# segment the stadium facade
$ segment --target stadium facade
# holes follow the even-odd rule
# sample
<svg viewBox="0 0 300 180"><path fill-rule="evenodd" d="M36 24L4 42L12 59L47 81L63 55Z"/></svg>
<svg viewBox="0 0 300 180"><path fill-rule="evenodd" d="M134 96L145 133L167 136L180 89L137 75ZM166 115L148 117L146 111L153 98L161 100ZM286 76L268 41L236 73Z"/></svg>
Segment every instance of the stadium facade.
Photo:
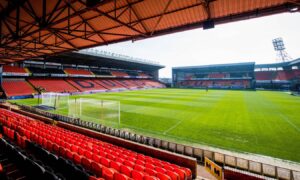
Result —
<svg viewBox="0 0 300 180"><path fill-rule="evenodd" d="M51 92L77 94L127 90L166 87L158 81L158 70L164 67L164 66L152 61L140 59L103 51L97 51L85 50L81 51L61 54L56 56L50 56L44 59L44 61L36 60L28 60L8 65L4 65L1 69L1 82L2 96L10 99L31 97L42 92Z"/></svg>
<svg viewBox="0 0 300 180"><path fill-rule="evenodd" d="M225 89L253 89L258 88L262 89L285 90L299 90L300 68L300 58L289 62L268 64L256 64L253 62L239 63L227 64L207 65L199 66L177 67L172 68L172 78L174 87L185 88L202 88Z"/></svg>

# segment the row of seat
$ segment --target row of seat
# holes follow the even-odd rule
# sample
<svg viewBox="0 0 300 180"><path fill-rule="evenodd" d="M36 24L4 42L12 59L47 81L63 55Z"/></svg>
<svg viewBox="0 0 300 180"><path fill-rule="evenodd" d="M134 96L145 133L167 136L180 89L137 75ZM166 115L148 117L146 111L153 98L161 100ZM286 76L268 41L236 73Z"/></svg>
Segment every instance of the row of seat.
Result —
<svg viewBox="0 0 300 180"><path fill-rule="evenodd" d="M63 91L72 92L77 92L78 90L63 79L28 79L28 83L29 81L33 86L38 87L42 87L48 92L65 92Z"/></svg>
<svg viewBox="0 0 300 180"><path fill-rule="evenodd" d="M51 92L65 92L72 93L77 92L98 91L102 91L122 89L128 89L151 88L158 88L165 87L164 85L158 82L150 80L130 80L100 79L76 79L68 78L67 80L56 78L51 78L47 79L28 79L28 83L26 80L22 79L7 80L3 81L2 86L5 93L7 97L30 95L36 93L35 88L42 88L46 90L44 91Z"/></svg>
<svg viewBox="0 0 300 180"><path fill-rule="evenodd" d="M36 92L35 91L34 88L29 85L25 80L6 80L2 82L2 88L6 94L7 97L18 96L31 95Z"/></svg>
<svg viewBox="0 0 300 180"><path fill-rule="evenodd" d="M129 73L118 71L108 71L110 70L104 71L95 70L89 71L90 70L80 69L67 68L63 69L51 68L42 69L44 68L31 67L25 68L14 66L5 65L4 67L3 65L3 72L6 73L28 74L29 72L39 74L65 74L83 76L91 76L95 74L98 75L108 76L125 77L130 76L131 73L134 73L133 76L147 77L151 77L148 74L139 72L129 72Z"/></svg>
<svg viewBox="0 0 300 180"><path fill-rule="evenodd" d="M115 175L119 179L127 179L131 178L136 179L172 179L176 180L181 179L190 179L192 175L190 170L170 163L153 158L104 142L73 132L57 127L44 124L37 121L30 120L19 116L15 118L9 111L1 110L0 115L4 116L1 121L8 127L17 131L28 139L40 145L49 151L63 157L72 160L75 164L80 164L88 170L106 179L115 179ZM8 117L9 121L5 120L4 119Z"/></svg>
<svg viewBox="0 0 300 180"><path fill-rule="evenodd" d="M289 70L271 71L256 71L255 74L256 80L289 80L294 79L298 77L299 79L300 74L300 70L296 69L294 70Z"/></svg>
<svg viewBox="0 0 300 180"><path fill-rule="evenodd" d="M1 161L4 165L3 172L1 179L6 180L14 179L18 179L22 180L30 179L57 180L64 180L65 178L60 174L56 174L53 169L49 167L44 165L43 163L38 161L32 156L25 151L14 144L8 141L1 137L0 142L0 151L1 155L6 155L6 156L5 160Z"/></svg>

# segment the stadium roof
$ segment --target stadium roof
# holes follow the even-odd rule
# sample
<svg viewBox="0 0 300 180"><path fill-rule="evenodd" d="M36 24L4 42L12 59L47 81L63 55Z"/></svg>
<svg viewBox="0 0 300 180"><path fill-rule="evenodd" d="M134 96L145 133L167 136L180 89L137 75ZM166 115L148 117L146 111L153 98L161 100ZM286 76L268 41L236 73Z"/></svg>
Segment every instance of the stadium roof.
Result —
<svg viewBox="0 0 300 180"><path fill-rule="evenodd" d="M204 65L198 66L194 66L176 67L171 68L176 71L189 71L187 72L196 71L224 71L237 70L236 68L241 71L246 70L254 70L255 62L247 62L243 63L239 63L221 64Z"/></svg>
<svg viewBox="0 0 300 180"><path fill-rule="evenodd" d="M276 63L264 64L257 64L256 63L255 68L275 68L284 67L299 66L300 64L300 58L287 62Z"/></svg>
<svg viewBox="0 0 300 180"><path fill-rule="evenodd" d="M157 64L150 61L143 61L139 60L136 58L131 58L111 53L106 52L99 53L101 52L95 53L93 53L85 51L81 51L79 52L70 52L64 53L54 56L50 56L46 58L42 62L46 62L55 63L80 65L89 66L93 66L109 68L122 69L132 70L136 70L151 71L158 70L164 67L163 65ZM37 62L41 62L40 60L36 60L36 63ZM35 61L27 61L30 63Z"/></svg>
<svg viewBox="0 0 300 180"><path fill-rule="evenodd" d="M68 52L85 48L109 44L122 41L142 39L199 27L241 20L267 15L284 12L299 11L299 0L0 0L0 63L8 63L35 57L57 54L63 52Z"/></svg>

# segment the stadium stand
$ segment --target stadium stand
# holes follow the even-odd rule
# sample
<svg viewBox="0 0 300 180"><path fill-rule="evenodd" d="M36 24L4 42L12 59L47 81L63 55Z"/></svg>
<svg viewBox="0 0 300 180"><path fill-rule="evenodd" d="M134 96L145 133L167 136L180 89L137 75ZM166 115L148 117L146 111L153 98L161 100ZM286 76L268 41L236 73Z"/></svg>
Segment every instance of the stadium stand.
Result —
<svg viewBox="0 0 300 180"><path fill-rule="evenodd" d="M148 74L144 73L138 73L139 76L145 78L149 78L150 76Z"/></svg>
<svg viewBox="0 0 300 180"><path fill-rule="evenodd" d="M20 96L33 95L31 94L35 93L34 89L23 79L13 79L9 80L7 79L2 82L2 87L7 97Z"/></svg>
<svg viewBox="0 0 300 180"><path fill-rule="evenodd" d="M111 71L111 73L113 76L120 77L128 77L129 75L127 73L119 71Z"/></svg>
<svg viewBox="0 0 300 180"><path fill-rule="evenodd" d="M210 73L212 74L208 74L208 78L217 78L215 79L220 78L224 78L229 74L219 73Z"/></svg>
<svg viewBox="0 0 300 180"><path fill-rule="evenodd" d="M122 90L126 89L125 87L116 82L116 80L102 80L98 79L93 81L97 82L96 83L104 87L109 90Z"/></svg>
<svg viewBox="0 0 300 180"><path fill-rule="evenodd" d="M181 67L173 68L172 75L173 73L173 82L175 87L200 88L226 89L254 89L253 82L254 78L254 67L255 63L250 62L248 63L221 64L219 65L210 65L187 67Z"/></svg>
<svg viewBox="0 0 300 180"><path fill-rule="evenodd" d="M64 92L68 92L72 93L73 92L77 92L78 90L63 79L30 79L27 81L33 85L33 86L37 88L37 87L41 87L46 90L44 91L51 92L60 92L60 93Z"/></svg>
<svg viewBox="0 0 300 180"><path fill-rule="evenodd" d="M88 79L67 79L67 82L71 84L72 86L76 87L79 91L83 92L87 92L87 91L91 92L96 91L106 91L107 89L101 85L96 83L92 80Z"/></svg>
<svg viewBox="0 0 300 180"><path fill-rule="evenodd" d="M250 81L248 80L216 80L218 81L210 80L202 80L194 81L188 80L190 81L184 81L180 82L180 86L186 87L197 88L204 88L206 87L218 89L245 89L250 88Z"/></svg>
<svg viewBox="0 0 300 180"><path fill-rule="evenodd" d="M273 72L269 71L265 72L255 72L256 80L272 80L273 78L272 79L273 75Z"/></svg>
<svg viewBox="0 0 300 180"><path fill-rule="evenodd" d="M3 73L10 74L28 74L28 73L25 68L18 67L14 66L4 65L3 68Z"/></svg>
<svg viewBox="0 0 300 180"><path fill-rule="evenodd" d="M126 80L116 80L115 82L123 86L128 89L137 89L138 87L138 85L134 83L132 82L134 81Z"/></svg>
<svg viewBox="0 0 300 180"><path fill-rule="evenodd" d="M64 69L65 73L69 75L76 76L92 76L93 74L92 72L84 69L77 69L68 68Z"/></svg>
<svg viewBox="0 0 300 180"><path fill-rule="evenodd" d="M86 179L94 176L108 180L131 179L141 179L183 180L192 178L191 170L171 163L140 154L122 147L116 146L112 144L77 133L55 126L46 124L37 120L9 111L0 108L0 122L5 136L11 141L16 141L23 149L29 146L31 149L35 149L43 158L41 159L47 159L47 164L53 164L66 171L66 175L70 176L81 175L76 178L85 177L79 179ZM42 177L46 175L40 170L33 174ZM77 165L83 166L84 170L80 170L76 169Z"/></svg>

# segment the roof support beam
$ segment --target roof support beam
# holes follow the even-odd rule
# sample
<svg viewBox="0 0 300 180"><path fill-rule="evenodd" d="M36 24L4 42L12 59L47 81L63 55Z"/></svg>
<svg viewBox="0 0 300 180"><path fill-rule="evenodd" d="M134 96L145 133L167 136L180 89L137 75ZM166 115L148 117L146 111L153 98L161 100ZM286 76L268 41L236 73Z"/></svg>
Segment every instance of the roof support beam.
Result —
<svg viewBox="0 0 300 180"><path fill-rule="evenodd" d="M152 30L152 31L150 35L151 37L153 35L156 30L156 29L163 17L167 11L170 4L171 4L173 0L169 0L166 5L163 11L163 12L157 21L153 29Z"/></svg>
<svg viewBox="0 0 300 180"><path fill-rule="evenodd" d="M119 24L121 24L123 26L127 27L127 28L140 34L145 37L147 37L147 35L135 28L115 18L107 13L106 13L102 11L97 8L93 8L95 9L91 9L94 11L99 13L99 14L104 16L118 23ZM83 1L81 0L80 0L81 2Z"/></svg>

